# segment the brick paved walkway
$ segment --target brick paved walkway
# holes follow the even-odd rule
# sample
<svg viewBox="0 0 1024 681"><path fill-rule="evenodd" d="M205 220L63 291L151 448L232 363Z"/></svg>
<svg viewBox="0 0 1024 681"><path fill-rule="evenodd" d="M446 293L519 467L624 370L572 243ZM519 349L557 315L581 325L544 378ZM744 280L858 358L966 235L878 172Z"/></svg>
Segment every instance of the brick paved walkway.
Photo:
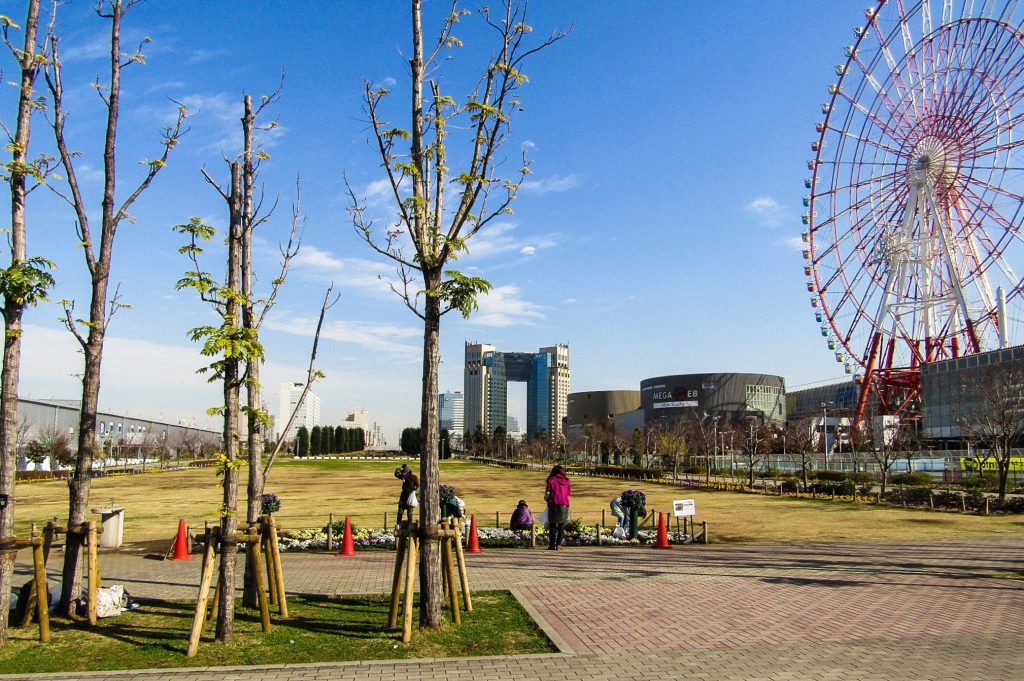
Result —
<svg viewBox="0 0 1024 681"><path fill-rule="evenodd" d="M1024 679L1024 539L1010 538L911 545L810 544L794 546L692 546L663 551L648 549L491 550L468 558L474 589L511 588L563 652L553 655L400 662L346 663L262 668L183 670L55 675L46 678L201 681L217 679L323 680L434 679L760 679L778 681L793 679ZM394 554L365 552L352 559L320 554L285 554L286 579L290 591L323 594L387 592ZM105 582L124 584L133 595L167 598L194 598L200 562L162 562L124 554L106 554L101 559ZM18 579L27 579L28 564L19 560Z"/></svg>

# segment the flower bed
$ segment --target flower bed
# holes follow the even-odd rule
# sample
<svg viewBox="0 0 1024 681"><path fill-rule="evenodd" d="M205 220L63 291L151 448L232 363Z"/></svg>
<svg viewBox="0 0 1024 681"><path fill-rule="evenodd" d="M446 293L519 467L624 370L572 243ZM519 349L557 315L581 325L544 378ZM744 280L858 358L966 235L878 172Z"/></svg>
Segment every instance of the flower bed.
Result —
<svg viewBox="0 0 1024 681"><path fill-rule="evenodd" d="M328 551L326 529L291 530L279 539L279 546L281 551ZM514 531L503 528L479 527L478 538L482 548L500 548L525 547L530 545L530 532ZM389 530L359 528L353 530L353 541L356 549L394 549L396 544L395 534ZM653 530L640 530L636 540L616 539L611 535L611 528L603 528L600 544L609 546L652 545L656 543L657 533ZM578 526L570 532L568 528L564 536L564 545L569 546L593 546L597 544L597 537L594 526ZM684 533L667 532L670 544L681 544L690 539ZM341 534L335 533L330 551L340 549ZM541 532L537 537L538 546L547 544L548 536Z"/></svg>

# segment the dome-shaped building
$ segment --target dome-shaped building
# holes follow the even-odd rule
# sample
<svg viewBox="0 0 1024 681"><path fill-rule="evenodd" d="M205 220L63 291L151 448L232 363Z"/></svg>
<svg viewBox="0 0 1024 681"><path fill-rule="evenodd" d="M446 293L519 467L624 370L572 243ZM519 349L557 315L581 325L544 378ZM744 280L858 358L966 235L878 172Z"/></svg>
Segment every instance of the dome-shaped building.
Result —
<svg viewBox="0 0 1024 681"><path fill-rule="evenodd" d="M720 416L729 421L741 421L749 417L756 417L763 423L782 425L786 418L785 382L782 377L764 374L734 373L703 373L699 374L668 375L641 380L640 396L644 419L647 423L663 419L705 414Z"/></svg>

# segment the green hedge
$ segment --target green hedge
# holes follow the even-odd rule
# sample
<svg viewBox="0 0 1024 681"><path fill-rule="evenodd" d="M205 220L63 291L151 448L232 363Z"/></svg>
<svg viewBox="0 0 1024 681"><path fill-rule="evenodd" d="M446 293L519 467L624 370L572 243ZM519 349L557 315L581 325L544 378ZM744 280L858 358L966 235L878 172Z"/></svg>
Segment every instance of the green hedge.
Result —
<svg viewBox="0 0 1024 681"><path fill-rule="evenodd" d="M635 466L598 465L594 467L593 472L598 475L605 475L617 477L624 477L634 479L650 480L663 478L665 474L665 470L658 468L647 468Z"/></svg>

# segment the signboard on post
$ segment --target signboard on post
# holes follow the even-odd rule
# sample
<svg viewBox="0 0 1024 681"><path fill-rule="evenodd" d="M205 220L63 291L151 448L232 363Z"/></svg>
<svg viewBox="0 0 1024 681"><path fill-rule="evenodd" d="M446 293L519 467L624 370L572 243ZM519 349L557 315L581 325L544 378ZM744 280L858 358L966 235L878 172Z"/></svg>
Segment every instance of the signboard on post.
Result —
<svg viewBox="0 0 1024 681"><path fill-rule="evenodd" d="M685 499L683 500L674 500L673 502L674 516L678 517L685 516L695 516L695 500L691 499Z"/></svg>

